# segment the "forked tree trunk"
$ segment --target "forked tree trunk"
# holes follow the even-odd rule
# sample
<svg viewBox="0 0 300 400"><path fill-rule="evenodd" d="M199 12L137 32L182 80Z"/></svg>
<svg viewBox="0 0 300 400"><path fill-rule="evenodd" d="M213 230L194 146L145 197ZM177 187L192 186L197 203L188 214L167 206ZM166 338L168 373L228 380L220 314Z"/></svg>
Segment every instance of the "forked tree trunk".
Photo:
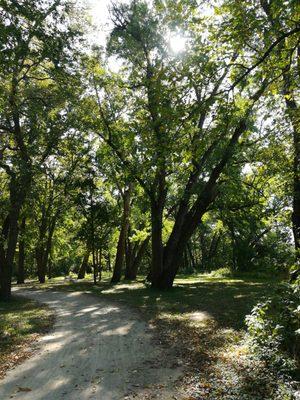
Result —
<svg viewBox="0 0 300 400"><path fill-rule="evenodd" d="M152 283L152 287L160 289L168 289L172 287L176 275L181 264L185 249L192 235L201 221L204 214L215 199L217 195L217 181L232 155L236 144L239 138L247 127L245 119L242 119L235 129L229 142L224 150L222 157L213 169L209 179L205 185L202 192L198 197L193 206L188 211L188 202L184 197L176 217L174 227L163 253L163 266L158 264L161 271L160 275L153 277L153 268L151 279ZM262 87L254 96L258 98L263 91ZM152 208L152 212L158 211Z"/></svg>

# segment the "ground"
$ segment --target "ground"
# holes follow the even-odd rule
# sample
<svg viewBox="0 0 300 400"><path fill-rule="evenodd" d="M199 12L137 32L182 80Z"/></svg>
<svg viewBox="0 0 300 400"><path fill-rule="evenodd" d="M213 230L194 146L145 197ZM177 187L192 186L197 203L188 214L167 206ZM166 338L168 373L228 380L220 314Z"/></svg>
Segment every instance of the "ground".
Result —
<svg viewBox="0 0 300 400"><path fill-rule="evenodd" d="M178 398L179 394L175 388L175 382L181 374L181 370L171 352L154 342L150 326L125 305L115 304L99 297L81 292L70 292L38 290L27 291L19 288L19 293L44 303L55 310L56 322L53 331L37 342L35 355L21 365L8 372L0 388L0 399L42 400L97 400L110 400L131 399L142 400L153 399L168 400Z"/></svg>
<svg viewBox="0 0 300 400"><path fill-rule="evenodd" d="M27 345L37 339L51 329L54 321L54 315L49 308L30 299L22 298L13 296L11 302L4 302L0 301L0 379L3 378L7 370L12 367L23 361L32 354Z"/></svg>
<svg viewBox="0 0 300 400"><path fill-rule="evenodd" d="M156 292L149 288L145 287L142 281L134 283L125 282L111 287L107 278L96 287L88 280L79 283L68 280L55 279L43 286L44 289L52 287L57 291L83 291L98 295L100 299L119 306L131 307L130 314L134 310L139 310L141 318L155 327L154 335L164 345L176 353L176 365L185 369L185 377L182 383L187 399L257 400L271 399L274 388L271 380L264 377L262 366L250 361L244 343L244 322L245 316L259 299L275 290L276 282L269 282L265 280L226 279L216 278L206 275L183 276L176 280L176 286L172 291Z"/></svg>

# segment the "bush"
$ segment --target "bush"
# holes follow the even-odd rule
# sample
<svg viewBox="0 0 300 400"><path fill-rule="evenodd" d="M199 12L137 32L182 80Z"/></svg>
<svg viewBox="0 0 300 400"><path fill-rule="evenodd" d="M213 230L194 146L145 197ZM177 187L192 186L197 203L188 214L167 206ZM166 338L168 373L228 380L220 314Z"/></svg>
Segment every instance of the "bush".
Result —
<svg viewBox="0 0 300 400"><path fill-rule="evenodd" d="M251 351L260 359L266 362L266 365L271 368L280 376L288 380L299 378L300 323L300 307L299 303L300 285L297 283L292 285L286 284L281 286L272 298L268 298L254 307L250 315L246 316L246 322L248 330L248 338Z"/></svg>
<svg viewBox="0 0 300 400"><path fill-rule="evenodd" d="M220 268L209 273L209 276L213 278L227 278L232 277L232 272L230 268L228 267L222 267L224 268Z"/></svg>

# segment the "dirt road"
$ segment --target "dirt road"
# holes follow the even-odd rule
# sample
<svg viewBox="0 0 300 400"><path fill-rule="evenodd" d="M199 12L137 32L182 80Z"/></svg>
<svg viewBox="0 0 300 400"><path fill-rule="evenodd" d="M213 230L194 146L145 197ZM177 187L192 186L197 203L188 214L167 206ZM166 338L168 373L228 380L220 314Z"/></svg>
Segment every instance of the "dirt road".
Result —
<svg viewBox="0 0 300 400"><path fill-rule="evenodd" d="M22 289L16 293L45 303L54 309L57 316L54 330L49 334L41 338L34 346L36 351L33 357L9 372L0 385L0 399L45 400L115 400L128 399L145 400L150 399L171 400L180 398L174 388L174 381L179 377L181 370L174 366L174 360L167 355L165 350L155 343L151 330L138 316L125 306L110 304L98 297L78 292L46 291L26 291Z"/></svg>

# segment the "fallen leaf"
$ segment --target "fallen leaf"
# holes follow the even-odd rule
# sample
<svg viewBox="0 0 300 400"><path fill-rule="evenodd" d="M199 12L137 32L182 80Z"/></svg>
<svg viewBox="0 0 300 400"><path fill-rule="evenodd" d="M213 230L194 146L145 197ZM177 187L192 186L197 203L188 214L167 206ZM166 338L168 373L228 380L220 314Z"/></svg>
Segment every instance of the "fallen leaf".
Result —
<svg viewBox="0 0 300 400"><path fill-rule="evenodd" d="M31 388L23 387L18 387L18 392L29 392L33 390Z"/></svg>

